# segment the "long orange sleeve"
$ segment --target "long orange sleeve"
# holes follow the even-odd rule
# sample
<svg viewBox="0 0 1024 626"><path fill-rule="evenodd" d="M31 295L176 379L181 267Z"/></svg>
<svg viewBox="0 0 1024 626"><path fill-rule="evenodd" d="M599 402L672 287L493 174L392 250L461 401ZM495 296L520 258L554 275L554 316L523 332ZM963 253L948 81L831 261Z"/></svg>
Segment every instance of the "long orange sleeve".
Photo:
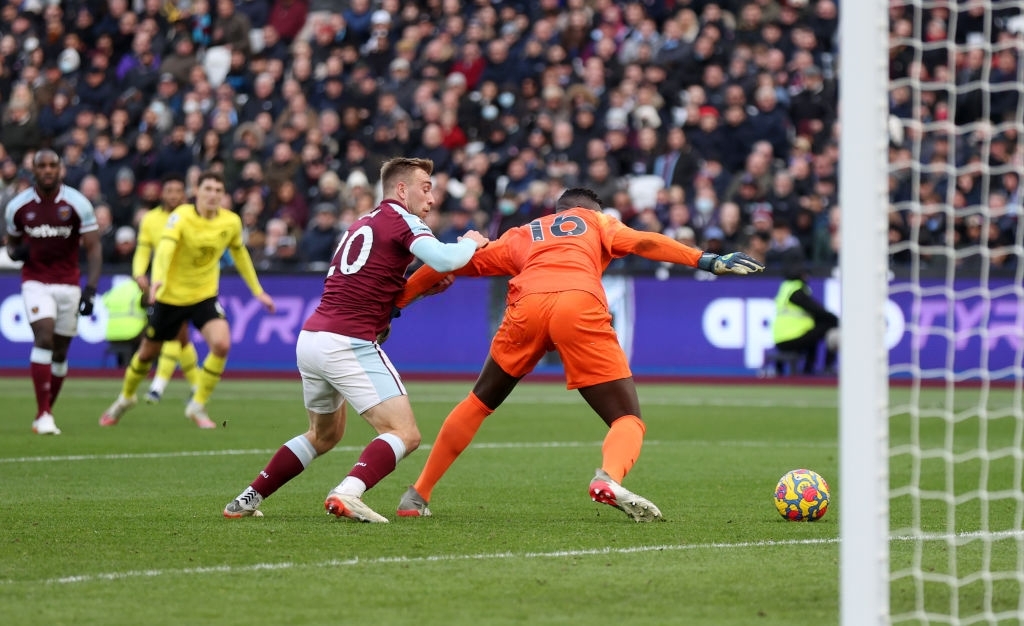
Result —
<svg viewBox="0 0 1024 626"><path fill-rule="evenodd" d="M611 247L612 253L617 256L628 254L634 254L650 260L668 262L693 267L697 267L703 252L699 249L690 247L662 234L635 230L631 228L621 228L615 232Z"/></svg>
<svg viewBox="0 0 1024 626"><path fill-rule="evenodd" d="M403 290L395 304L399 308L404 308L413 301L444 278L447 274L443 274L424 264L408 279Z"/></svg>

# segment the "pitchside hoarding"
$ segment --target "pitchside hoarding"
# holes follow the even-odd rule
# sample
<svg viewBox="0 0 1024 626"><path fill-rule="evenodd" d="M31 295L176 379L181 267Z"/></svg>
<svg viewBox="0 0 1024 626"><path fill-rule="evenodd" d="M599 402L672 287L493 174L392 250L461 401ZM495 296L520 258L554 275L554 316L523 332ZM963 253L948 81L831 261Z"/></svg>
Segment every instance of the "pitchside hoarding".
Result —
<svg viewBox="0 0 1024 626"><path fill-rule="evenodd" d="M610 277L605 281L617 328L635 374L667 376L718 375L753 376L762 365L764 351L772 346L770 326L778 277L713 277L704 275L669 279ZM1024 328L1024 298L1010 281L991 280L986 289L993 297L984 301L976 282L954 283L957 299L950 305L935 280L918 285L895 284L885 312L892 373L899 377L917 366L935 378L952 369L961 377L977 377L978 367L996 373L996 378L1007 378L1020 371ZM416 302L396 321L385 349L402 372L412 374L468 374L477 372L487 354L489 341L500 312L502 282L461 278L446 293ZM315 275L265 275L261 280L278 305L277 314L269 315L237 276L224 276L220 297L232 326L233 346L228 364L231 370L294 371L294 342L304 320L318 303L323 278ZM22 307L18 275L0 273L0 368L26 365L33 338ZM72 346L69 361L74 368L114 367L114 357L105 354L106 313L98 297L95 316L80 321L79 338ZM839 311L839 286L834 279L811 279L812 291L833 311ZM543 372L560 372L555 358L537 368ZM106 277L99 287L101 294L123 277ZM205 353L200 335L193 333L201 354Z"/></svg>

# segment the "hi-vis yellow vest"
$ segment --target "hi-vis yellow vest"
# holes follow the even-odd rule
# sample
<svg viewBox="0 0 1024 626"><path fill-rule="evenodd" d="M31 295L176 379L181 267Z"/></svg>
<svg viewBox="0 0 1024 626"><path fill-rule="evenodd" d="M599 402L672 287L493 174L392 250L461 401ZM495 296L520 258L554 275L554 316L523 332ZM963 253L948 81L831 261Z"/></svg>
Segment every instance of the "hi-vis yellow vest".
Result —
<svg viewBox="0 0 1024 626"><path fill-rule="evenodd" d="M129 341L134 339L141 333L147 322L146 311L142 308L141 301L142 292L134 280L125 280L103 295L102 299L108 314L106 333L106 341Z"/></svg>
<svg viewBox="0 0 1024 626"><path fill-rule="evenodd" d="M796 339L810 331L814 326L814 318L803 309L794 305L790 301L791 296L796 292L804 288L805 284L802 280L786 280L781 285L775 299L776 315L772 328L773 334L773 339L776 344Z"/></svg>

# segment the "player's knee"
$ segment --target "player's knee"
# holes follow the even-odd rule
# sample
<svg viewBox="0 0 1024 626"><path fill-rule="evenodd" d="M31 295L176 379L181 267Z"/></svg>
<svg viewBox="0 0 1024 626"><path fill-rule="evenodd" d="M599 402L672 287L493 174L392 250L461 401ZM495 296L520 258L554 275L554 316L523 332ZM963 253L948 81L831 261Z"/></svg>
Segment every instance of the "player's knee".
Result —
<svg viewBox="0 0 1024 626"><path fill-rule="evenodd" d="M420 446L421 442L421 434L417 427L414 426L409 429L406 429L404 432L398 433L404 444L406 449L406 455L410 454Z"/></svg>
<svg viewBox="0 0 1024 626"><path fill-rule="evenodd" d="M227 357L231 347L230 341L227 337L223 339L217 339L209 343L210 352L219 357Z"/></svg>

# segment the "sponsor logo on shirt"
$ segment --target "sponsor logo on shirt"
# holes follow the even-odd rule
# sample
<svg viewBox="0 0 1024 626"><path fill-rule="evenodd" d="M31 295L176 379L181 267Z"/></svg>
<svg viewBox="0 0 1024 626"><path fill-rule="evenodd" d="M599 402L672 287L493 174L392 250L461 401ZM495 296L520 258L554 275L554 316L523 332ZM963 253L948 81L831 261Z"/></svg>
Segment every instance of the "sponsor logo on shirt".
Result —
<svg viewBox="0 0 1024 626"><path fill-rule="evenodd" d="M30 226L25 228L25 232L32 238L36 239L57 238L69 238L72 234L74 229L70 226L56 226L48 224L32 227Z"/></svg>

